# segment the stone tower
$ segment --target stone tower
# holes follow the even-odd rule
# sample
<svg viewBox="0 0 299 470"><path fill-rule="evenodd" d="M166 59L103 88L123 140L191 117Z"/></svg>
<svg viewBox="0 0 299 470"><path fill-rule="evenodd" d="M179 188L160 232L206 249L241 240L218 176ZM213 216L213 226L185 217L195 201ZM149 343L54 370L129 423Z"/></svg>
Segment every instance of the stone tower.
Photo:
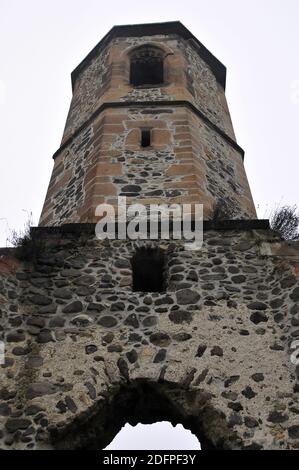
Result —
<svg viewBox="0 0 299 470"><path fill-rule="evenodd" d="M0 370L0 449L101 449L109 443L125 423L151 423L161 420L181 423L198 437L203 449L299 449L297 339L299 335L299 243L287 243L270 230L267 221L257 219L243 164L244 153L236 141L225 97L225 67L179 22L114 27L72 73L73 96L61 145L54 157L54 167L39 225L31 230L31 238L16 249L2 249L0 253L0 336L6 351ZM104 202L117 206L117 196L126 196L129 203L201 203L204 207L204 242L201 250L187 251L182 240L157 240L145 243L129 240L99 240L95 238L96 206Z"/></svg>
<svg viewBox="0 0 299 470"><path fill-rule="evenodd" d="M236 141L225 97L226 68L180 23L166 23L150 25L114 27L91 52L75 70L72 75L73 95L61 145L54 157L54 167L39 225L60 225L68 223L95 222L95 207L104 202L115 205L117 196L124 195L128 197L128 202L153 203L200 203L204 204L205 218L210 219L218 202L225 200L236 218L256 218L255 210L243 165L244 153ZM149 142L142 142L145 134L149 133Z"/></svg>

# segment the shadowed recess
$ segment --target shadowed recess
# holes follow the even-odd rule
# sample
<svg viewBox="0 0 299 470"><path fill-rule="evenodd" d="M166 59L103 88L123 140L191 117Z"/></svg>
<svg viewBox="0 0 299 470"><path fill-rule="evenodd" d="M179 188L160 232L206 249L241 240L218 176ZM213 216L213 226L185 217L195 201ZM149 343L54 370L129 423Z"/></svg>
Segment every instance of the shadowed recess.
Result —
<svg viewBox="0 0 299 470"><path fill-rule="evenodd" d="M157 248L142 247L137 250L131 261L133 272L133 291L140 292L163 292L165 289L165 254L161 249Z"/></svg>

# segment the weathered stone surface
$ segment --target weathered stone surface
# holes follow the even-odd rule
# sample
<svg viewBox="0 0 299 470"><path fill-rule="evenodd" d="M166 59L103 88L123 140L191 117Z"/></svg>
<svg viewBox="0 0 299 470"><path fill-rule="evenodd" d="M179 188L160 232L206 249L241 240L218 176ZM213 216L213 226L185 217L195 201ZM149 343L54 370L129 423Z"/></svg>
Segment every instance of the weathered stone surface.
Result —
<svg viewBox="0 0 299 470"><path fill-rule="evenodd" d="M214 346L211 351L211 356L217 356L222 357L223 355L223 349L219 346Z"/></svg>
<svg viewBox="0 0 299 470"><path fill-rule="evenodd" d="M59 411L61 413L66 413L67 409L68 408L66 404L63 400L59 400L56 405L56 407Z"/></svg>
<svg viewBox="0 0 299 470"><path fill-rule="evenodd" d="M138 328L139 324L139 322L137 318L136 314L131 314L125 319L124 323L125 325L132 326L134 328Z"/></svg>
<svg viewBox="0 0 299 470"><path fill-rule="evenodd" d="M37 336L37 342L40 343L47 343L55 340L51 331L52 330L44 330L46 331L41 331Z"/></svg>
<svg viewBox="0 0 299 470"><path fill-rule="evenodd" d="M34 327L43 328L45 325L46 321L43 317L37 316L31 316L27 321L27 325L36 326Z"/></svg>
<svg viewBox="0 0 299 470"><path fill-rule="evenodd" d="M224 385L227 388L231 386L232 384L236 383L240 379L240 375L236 375L232 376L225 380Z"/></svg>
<svg viewBox="0 0 299 470"><path fill-rule="evenodd" d="M177 303L180 305L196 304L199 300L200 299L200 295L196 292L191 290L192 289L184 289L182 290L177 292L176 296L177 298Z"/></svg>
<svg viewBox="0 0 299 470"><path fill-rule="evenodd" d="M256 373L252 375L251 378L256 382L260 382L264 381L265 378L263 373Z"/></svg>
<svg viewBox="0 0 299 470"><path fill-rule="evenodd" d="M150 337L150 341L157 346L164 347L169 345L171 341L171 339L168 334L161 332L157 332L159 333L153 333Z"/></svg>
<svg viewBox="0 0 299 470"><path fill-rule="evenodd" d="M171 298L173 297L168 296L164 296L160 298L155 301L155 305L170 305L174 303L173 299Z"/></svg>
<svg viewBox="0 0 299 470"><path fill-rule="evenodd" d="M72 413L76 413L76 412L78 408L74 401L70 396L66 395L65 400L66 405L67 407Z"/></svg>
<svg viewBox="0 0 299 470"><path fill-rule="evenodd" d="M54 328L57 327L63 327L65 324L66 320L61 316L56 316L52 318L51 318L49 322L49 326Z"/></svg>
<svg viewBox="0 0 299 470"><path fill-rule="evenodd" d="M291 439L298 439L299 437L299 425L296 425L292 426L288 429L288 433Z"/></svg>
<svg viewBox="0 0 299 470"><path fill-rule="evenodd" d="M17 342L21 342L25 340L25 335L23 331L14 331L16 332L12 332L7 335L6 340L7 342L11 342L13 343Z"/></svg>
<svg viewBox="0 0 299 470"><path fill-rule="evenodd" d="M258 312L254 312L250 317L250 320L255 324L264 323L268 321L268 317L265 313L256 311Z"/></svg>
<svg viewBox="0 0 299 470"><path fill-rule="evenodd" d="M254 428L258 426L258 422L255 418L248 416L247 415L244 419L245 425L249 428Z"/></svg>
<svg viewBox="0 0 299 470"><path fill-rule="evenodd" d="M87 307L87 310L91 312L101 312L106 308L101 304L93 302L90 302Z"/></svg>
<svg viewBox="0 0 299 470"><path fill-rule="evenodd" d="M143 321L143 323L142 321L144 327L151 327L157 324L158 321L156 316L150 316L146 317Z"/></svg>
<svg viewBox="0 0 299 470"><path fill-rule="evenodd" d="M22 356L28 354L30 352L30 348L29 347L25 347L17 346L12 349L12 354L16 356Z"/></svg>
<svg viewBox="0 0 299 470"><path fill-rule="evenodd" d="M205 352L207 348L207 346L205 345L199 345L197 350L196 357L202 357Z"/></svg>
<svg viewBox="0 0 299 470"><path fill-rule="evenodd" d="M22 430L26 429L31 425L31 421L29 419L19 418L10 418L6 421L6 425L5 426L8 432L13 433L18 430Z"/></svg>
<svg viewBox="0 0 299 470"><path fill-rule="evenodd" d="M75 293L79 296L86 296L94 294L96 291L95 287L89 286L81 286L75 289Z"/></svg>
<svg viewBox="0 0 299 470"><path fill-rule="evenodd" d="M272 411L269 415L268 417L268 421L274 423L282 423L288 420L288 417L280 412L276 411Z"/></svg>
<svg viewBox="0 0 299 470"><path fill-rule="evenodd" d="M292 292L290 295L290 297L294 302L299 301L299 287L296 287Z"/></svg>
<svg viewBox="0 0 299 470"><path fill-rule="evenodd" d="M31 399L36 397L40 397L46 395L54 394L58 391L56 386L51 383L47 382L35 382L37 383L32 383L28 388L26 394L27 399Z"/></svg>
<svg viewBox="0 0 299 470"><path fill-rule="evenodd" d="M280 308L284 304L284 300L280 298L277 298L270 301L270 304L271 308L276 309Z"/></svg>
<svg viewBox="0 0 299 470"><path fill-rule="evenodd" d="M62 299L71 299L72 297L72 292L68 289L64 288L60 288L53 291L53 296Z"/></svg>
<svg viewBox="0 0 299 470"><path fill-rule="evenodd" d="M123 351L123 346L122 348L121 344L110 344L112 345L108 345L107 350L107 351L113 353L111 352L115 352L119 353Z"/></svg>
<svg viewBox="0 0 299 470"><path fill-rule="evenodd" d="M85 327L92 323L93 323L93 319L89 316L85 314L79 314L81 315L77 315L69 322L72 324L81 327Z"/></svg>
<svg viewBox="0 0 299 470"><path fill-rule="evenodd" d="M256 395L256 394L252 389L250 386L248 386L243 390L242 391L242 395L244 395L247 399L251 399L255 397Z"/></svg>
<svg viewBox="0 0 299 470"><path fill-rule="evenodd" d="M62 312L65 313L77 313L82 311L83 309L83 305L81 301L76 301L69 303L67 306L62 309Z"/></svg>
<svg viewBox="0 0 299 470"><path fill-rule="evenodd" d="M166 349L160 349L156 355L153 362L155 363L159 363L164 361L166 357L166 353L167 353Z"/></svg>
<svg viewBox="0 0 299 470"><path fill-rule="evenodd" d="M262 302L259 302L255 301L257 302L253 302L249 304L248 303L248 308L252 310L265 310L267 309L267 305L266 304Z"/></svg>
<svg viewBox="0 0 299 470"><path fill-rule="evenodd" d="M42 314L52 314L56 313L57 309L57 305L55 303L51 303L51 304L44 306L40 307L39 309L39 313Z"/></svg>
<svg viewBox="0 0 299 470"><path fill-rule="evenodd" d="M85 348L86 354L91 354L95 353L98 349L96 345L87 345Z"/></svg>
<svg viewBox="0 0 299 470"><path fill-rule="evenodd" d="M106 344L108 344L112 342L114 338L114 333L110 332L106 333L102 338L103 342Z"/></svg>
<svg viewBox="0 0 299 470"><path fill-rule="evenodd" d="M96 390L93 384L89 382L86 382L85 385L88 391L88 394L92 400L95 400L97 393L96 395Z"/></svg>
<svg viewBox="0 0 299 470"><path fill-rule="evenodd" d="M192 338L192 335L188 333L182 332L180 333L178 333L173 336L173 339L176 341L182 342L187 341Z"/></svg>
<svg viewBox="0 0 299 470"><path fill-rule="evenodd" d="M114 264L115 266L115 267L119 268L124 269L130 268L130 262L128 260L124 259L117 259Z"/></svg>
<svg viewBox="0 0 299 470"><path fill-rule="evenodd" d="M122 302L116 302L111 305L111 312L124 311L125 309L125 304Z"/></svg>
<svg viewBox="0 0 299 470"><path fill-rule="evenodd" d="M45 295L37 294L33 294L30 299L33 304L41 306L46 306L51 304L52 303L52 299Z"/></svg>
<svg viewBox="0 0 299 470"><path fill-rule="evenodd" d="M31 405L26 409L25 414L29 416L33 416L43 411L44 411L40 406L36 405Z"/></svg>
<svg viewBox="0 0 299 470"><path fill-rule="evenodd" d="M234 283L239 284L244 283L246 281L246 277L243 275L235 275L237 276L232 276L232 278L231 278Z"/></svg>
<svg viewBox="0 0 299 470"><path fill-rule="evenodd" d="M98 322L101 326L109 328L113 327L117 325L117 321L114 317L110 316L104 316L100 318Z"/></svg>
<svg viewBox="0 0 299 470"><path fill-rule="evenodd" d="M135 349L132 350L126 353L126 355L130 363L133 364L137 361L138 357L138 355Z"/></svg>
<svg viewBox="0 0 299 470"><path fill-rule="evenodd" d="M232 413L230 416L229 421L228 423L229 427L233 427L237 425L242 425L243 421L241 416L236 413Z"/></svg>
<svg viewBox="0 0 299 470"><path fill-rule="evenodd" d="M193 380L196 372L196 368L190 368L192 369L188 369L185 375L181 381L181 387L185 389L189 387Z"/></svg>
<svg viewBox="0 0 299 470"><path fill-rule="evenodd" d="M189 323L191 322L193 317L192 313L187 311L181 310L173 310L169 315L170 320L174 323L179 324L185 323Z"/></svg>
<svg viewBox="0 0 299 470"><path fill-rule="evenodd" d="M118 359L117 364L118 367L121 375L127 380L129 380L129 370L128 365L125 359L121 357L121 358Z"/></svg>
<svg viewBox="0 0 299 470"><path fill-rule="evenodd" d="M8 404L6 403L0 403L0 416L9 416L11 412L11 410Z"/></svg>

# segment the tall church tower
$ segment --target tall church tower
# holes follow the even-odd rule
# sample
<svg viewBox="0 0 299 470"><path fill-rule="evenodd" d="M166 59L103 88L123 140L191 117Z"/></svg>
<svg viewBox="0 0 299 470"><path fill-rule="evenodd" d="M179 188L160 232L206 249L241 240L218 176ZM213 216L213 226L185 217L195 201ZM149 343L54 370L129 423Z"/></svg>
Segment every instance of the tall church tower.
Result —
<svg viewBox="0 0 299 470"><path fill-rule="evenodd" d="M147 205L153 203L200 203L204 205L204 215L206 219L212 218L217 204L225 202L231 218L250 219L255 218L256 214L243 164L244 153L236 141L225 96L226 69L180 22L147 25L116 26L109 32L72 73L73 95L61 145L54 156L54 167L39 225L47 226L77 223L96 222L95 209L98 204L105 203L116 205L117 196L126 195L129 203L138 202Z"/></svg>
<svg viewBox="0 0 299 470"><path fill-rule="evenodd" d="M72 73L73 95L61 145L54 156L54 167L39 224L17 249L0 250L0 449L104 449L125 424L150 423L165 421L182 424L196 435L203 449L299 449L298 397L299 387L299 244L286 242L270 230L268 221L257 219L243 164L244 153L236 141L225 97L225 67L179 22L114 27ZM103 202L117 206L119 196L127 196L127 203L198 203L204 206L204 235L201 249L188 250L183 240L158 238L154 240L110 239L100 240L95 237L96 207Z"/></svg>

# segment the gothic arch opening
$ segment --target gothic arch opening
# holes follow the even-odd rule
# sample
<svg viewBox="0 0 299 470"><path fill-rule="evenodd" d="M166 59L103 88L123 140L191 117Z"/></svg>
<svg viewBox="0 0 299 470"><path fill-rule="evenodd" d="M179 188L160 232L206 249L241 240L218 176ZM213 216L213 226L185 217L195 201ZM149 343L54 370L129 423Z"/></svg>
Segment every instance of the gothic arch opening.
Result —
<svg viewBox="0 0 299 470"><path fill-rule="evenodd" d="M181 424L195 435L200 443L203 450L219 450L239 448L238 438L228 426L223 415L211 405L210 396L202 390L189 390L176 384L167 382L161 383L151 382L147 380L135 380L135 381L117 386L107 392L106 397L102 396L92 408L74 418L74 420L63 427L51 428L50 432L53 446L57 449L98 450L103 449L108 446L124 425L128 423L135 427L138 423L150 424L168 420L173 426Z"/></svg>

